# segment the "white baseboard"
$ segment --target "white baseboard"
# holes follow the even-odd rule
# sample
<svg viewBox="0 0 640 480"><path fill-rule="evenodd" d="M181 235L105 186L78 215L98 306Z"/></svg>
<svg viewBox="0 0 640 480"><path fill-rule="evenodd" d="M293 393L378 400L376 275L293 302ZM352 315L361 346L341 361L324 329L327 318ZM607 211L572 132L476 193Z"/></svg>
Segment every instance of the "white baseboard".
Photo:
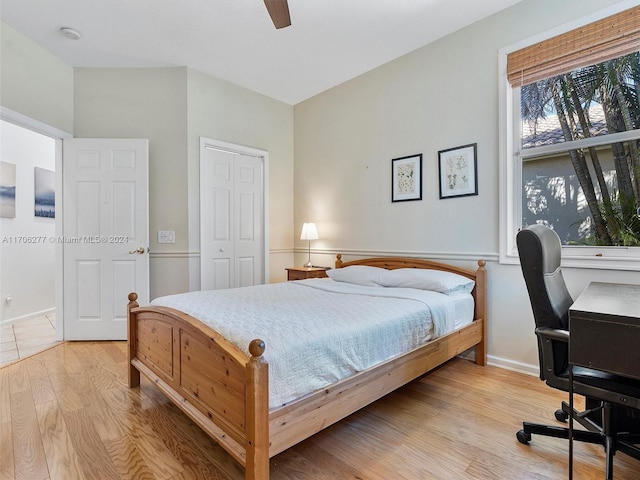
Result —
<svg viewBox="0 0 640 480"><path fill-rule="evenodd" d="M539 376L539 370L537 365L526 364L503 358L490 355L487 355L487 365L505 369L533 376ZM472 361L475 361L475 352L473 348L459 355L459 357Z"/></svg>
<svg viewBox="0 0 640 480"><path fill-rule="evenodd" d="M48 315L56 314L56 308L50 308L52 309L41 310L43 311L33 312L28 314L13 318L4 320L0 323L0 325L5 326L12 325L24 321Z"/></svg>
<svg viewBox="0 0 640 480"><path fill-rule="evenodd" d="M535 376L539 376L539 369L538 365L533 365L499 357L488 355L487 358L487 364L489 365L498 367L524 374Z"/></svg>

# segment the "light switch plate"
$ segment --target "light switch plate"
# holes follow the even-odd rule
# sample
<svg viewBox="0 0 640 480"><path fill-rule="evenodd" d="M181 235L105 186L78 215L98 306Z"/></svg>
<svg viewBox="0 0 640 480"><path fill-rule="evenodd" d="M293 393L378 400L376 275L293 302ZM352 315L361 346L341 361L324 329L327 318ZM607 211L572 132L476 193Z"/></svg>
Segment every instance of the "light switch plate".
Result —
<svg viewBox="0 0 640 480"><path fill-rule="evenodd" d="M157 238L158 243L175 243L175 231L158 231Z"/></svg>

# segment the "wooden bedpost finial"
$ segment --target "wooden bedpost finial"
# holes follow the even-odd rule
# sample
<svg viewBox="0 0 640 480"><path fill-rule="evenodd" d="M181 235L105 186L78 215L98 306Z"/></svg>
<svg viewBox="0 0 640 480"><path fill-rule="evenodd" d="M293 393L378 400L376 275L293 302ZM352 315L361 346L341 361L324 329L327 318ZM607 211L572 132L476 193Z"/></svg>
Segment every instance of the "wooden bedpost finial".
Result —
<svg viewBox="0 0 640 480"><path fill-rule="evenodd" d="M477 262L479 267L485 267L486 263L486 261L484 260L478 260L478 262Z"/></svg>
<svg viewBox="0 0 640 480"><path fill-rule="evenodd" d="M133 308L137 308L139 305L137 301L138 297L138 295L136 292L132 292L128 294L128 298L129 302L128 307L129 309Z"/></svg>
<svg viewBox="0 0 640 480"><path fill-rule="evenodd" d="M335 268L341 268L343 262L342 261L342 254L338 254L336 255Z"/></svg>
<svg viewBox="0 0 640 480"><path fill-rule="evenodd" d="M259 339L255 339L253 340L252 340L249 346L249 351L253 357L260 357L264 352L266 347L264 341L263 341Z"/></svg>

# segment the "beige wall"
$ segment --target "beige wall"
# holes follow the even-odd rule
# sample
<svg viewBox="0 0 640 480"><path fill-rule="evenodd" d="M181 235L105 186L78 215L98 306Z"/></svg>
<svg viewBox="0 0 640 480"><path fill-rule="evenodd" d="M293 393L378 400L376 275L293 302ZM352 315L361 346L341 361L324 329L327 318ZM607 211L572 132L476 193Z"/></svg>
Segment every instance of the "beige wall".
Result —
<svg viewBox="0 0 640 480"><path fill-rule="evenodd" d="M149 68L145 69L75 69L75 137L130 137L148 138L150 147L150 199L151 297L199 288L199 137L215 139L268 151L270 156L269 188L270 224L269 242L272 248L284 249L285 263L291 260L292 186L293 143L292 138L292 107L230 83L182 68ZM269 277L274 281L284 281L284 266L280 265L282 254L275 252ZM176 244L157 244L157 230L173 230L176 234Z"/></svg>
<svg viewBox="0 0 640 480"><path fill-rule="evenodd" d="M152 298L161 294L189 290L189 267L187 261L188 229L187 206L187 72L187 68L145 69L120 69L78 68L73 70L75 82L74 97L75 138L105 137L110 138L149 138L149 207L150 261L150 294ZM157 230L174 230L176 234L176 244L157 244ZM168 260L171 264L170 274L165 267Z"/></svg>
<svg viewBox="0 0 640 480"><path fill-rule="evenodd" d="M530 307L519 267L499 264L499 185L498 50L603 8L614 2L605 0L525 0L512 7L297 105L294 110L295 156L294 236L298 250L297 263L302 263L306 246L295 234L305 221L316 221L321 239L312 243L314 263L330 265L336 252L361 255L376 254L408 254L447 260L472 268L479 257L489 260L489 355L492 363L532 371L537 370L537 353ZM478 143L479 196L439 200L437 151L470 143ZM423 201L391 203L391 158L423 153ZM576 296L591 280L640 282L639 273L586 270L566 271L570 291Z"/></svg>
<svg viewBox="0 0 640 480"><path fill-rule="evenodd" d="M73 133L73 68L61 61L34 42L27 38L5 23L0 21L0 105L14 111L67 133Z"/></svg>
<svg viewBox="0 0 640 480"><path fill-rule="evenodd" d="M189 211L191 250L199 250L199 138L202 137L268 151L269 155L268 188L269 251L269 277L271 282L286 280L284 267L292 265L293 195L293 107L289 105L190 69L188 80L188 115L189 135L188 139Z"/></svg>
<svg viewBox="0 0 640 480"><path fill-rule="evenodd" d="M577 11L584 15L613 2L590 0L526 0L515 6L446 37L295 106L295 229L305 221L317 221L321 239L313 245L334 249L381 250L397 252L427 252L431 254L453 254L496 255L498 251L498 49L575 19ZM471 143L478 143L479 196L439 200L437 151ZM391 158L423 153L423 201L391 203Z"/></svg>
<svg viewBox="0 0 640 480"><path fill-rule="evenodd" d="M154 68L128 69L76 68L74 72L74 136L78 138L104 137L109 138L149 138L149 162L150 246L153 252L161 252L167 249L187 250L188 241L187 202L187 173L186 169L187 153L187 68ZM176 243L169 246L157 244L155 231L159 230L176 230Z"/></svg>

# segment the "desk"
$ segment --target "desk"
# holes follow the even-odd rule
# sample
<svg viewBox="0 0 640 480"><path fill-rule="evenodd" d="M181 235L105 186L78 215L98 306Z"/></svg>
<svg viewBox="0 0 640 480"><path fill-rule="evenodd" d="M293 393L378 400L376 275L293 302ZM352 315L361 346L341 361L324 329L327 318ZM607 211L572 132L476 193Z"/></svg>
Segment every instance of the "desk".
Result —
<svg viewBox="0 0 640 480"><path fill-rule="evenodd" d="M570 386L569 391L570 409L573 412L573 366L580 366L640 380L640 285L635 285L592 282L588 286L574 302L569 311L569 368ZM569 417L569 479L573 479L573 415ZM606 463L606 479L613 478L612 463Z"/></svg>
<svg viewBox="0 0 640 480"><path fill-rule="evenodd" d="M569 364L596 369L615 374L640 379L640 285L591 282L570 308L569 317L570 340L569 347Z"/></svg>

